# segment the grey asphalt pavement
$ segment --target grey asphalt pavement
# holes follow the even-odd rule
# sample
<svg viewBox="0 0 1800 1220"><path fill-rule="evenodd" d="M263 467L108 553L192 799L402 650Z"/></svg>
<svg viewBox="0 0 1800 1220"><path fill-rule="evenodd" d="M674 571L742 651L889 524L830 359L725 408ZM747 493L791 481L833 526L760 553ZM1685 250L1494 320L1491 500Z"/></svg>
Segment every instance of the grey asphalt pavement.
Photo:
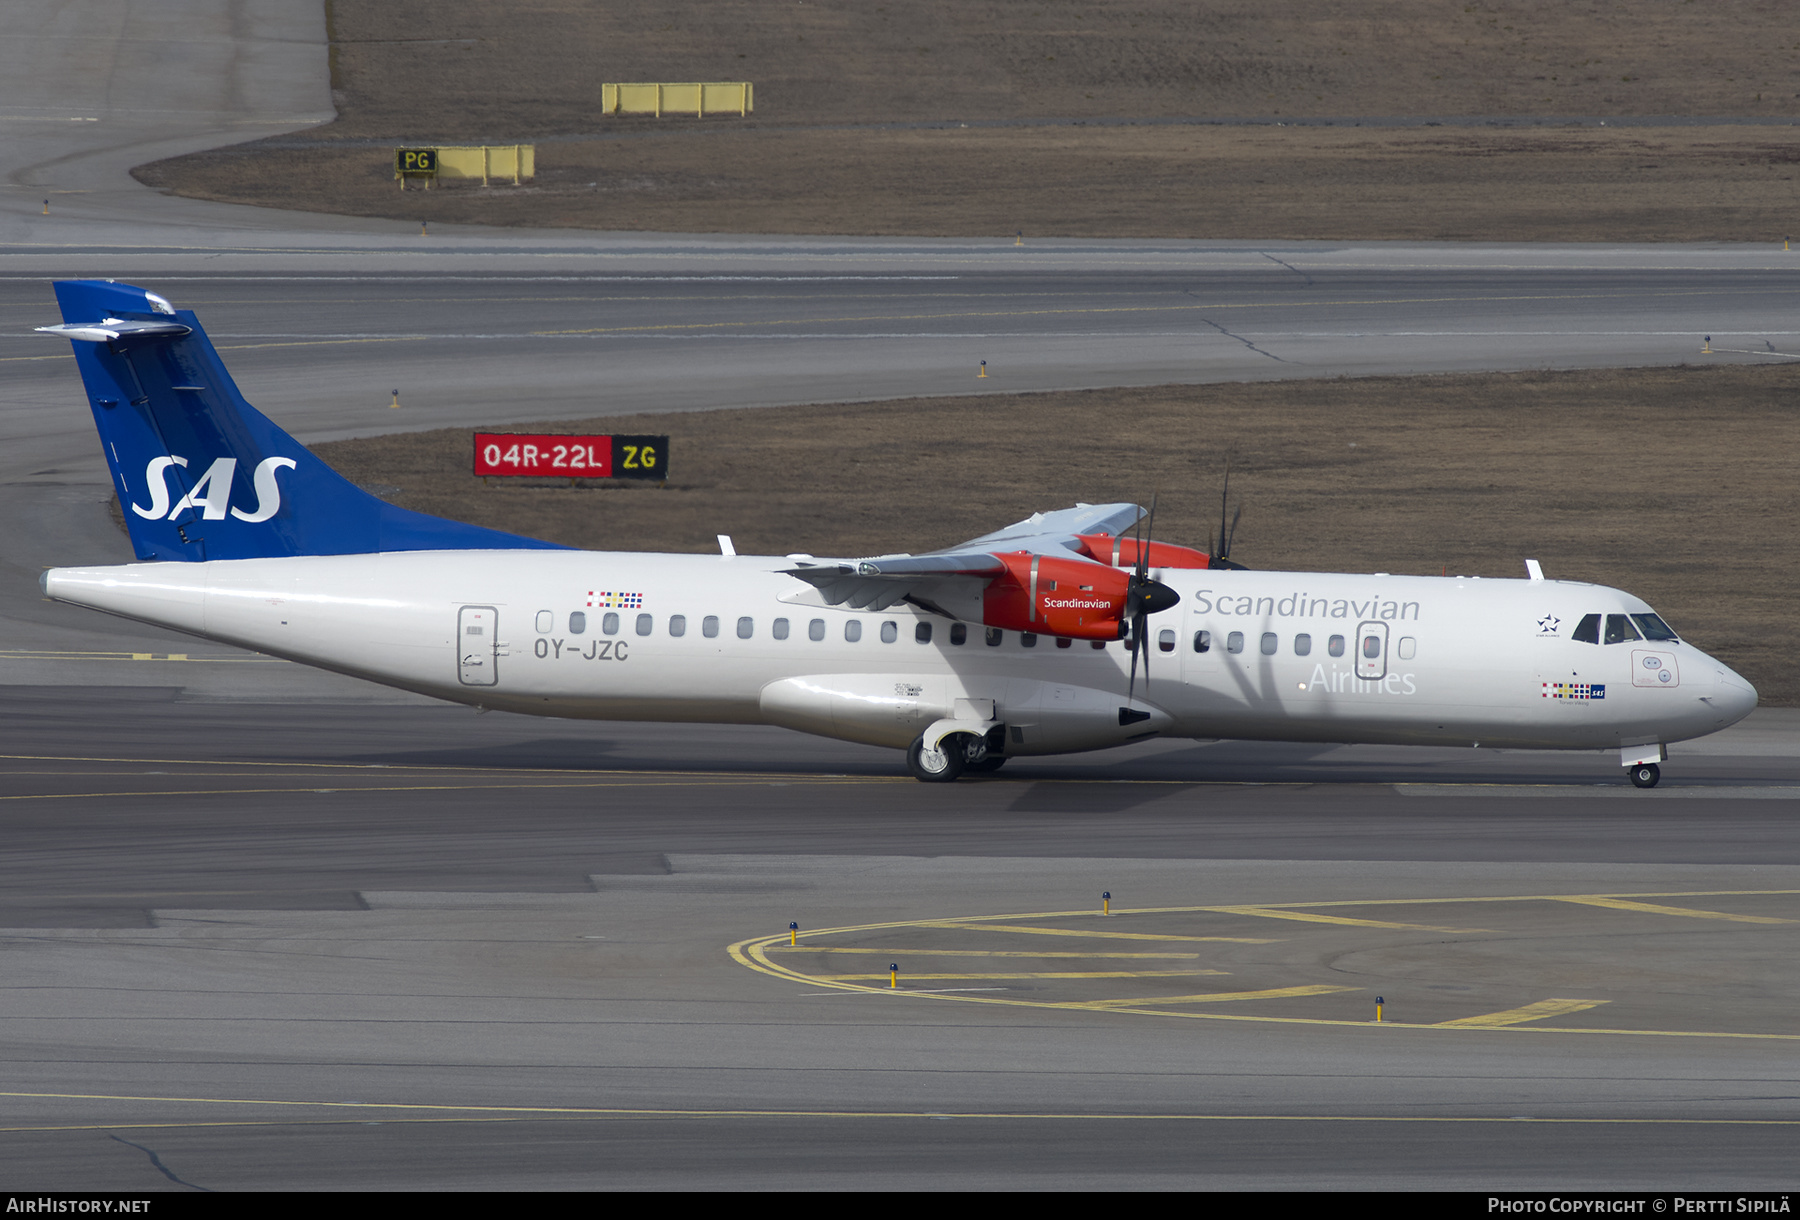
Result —
<svg viewBox="0 0 1800 1220"><path fill-rule="evenodd" d="M1626 789L1612 760L1588 756L1170 742L1020 767L942 790L913 784L889 754L771 730L580 724L471 713L40 601L42 567L127 559L71 359L29 328L53 320L52 278L129 277L199 311L250 399L303 439L601 413L1217 379L1778 359L1796 351L1792 255L1774 247L1525 247L1136 242L864 241L437 229L194 203L139 188L124 171L152 158L328 118L321 8L305 4L43 0L0 46L0 745L1 1167L17 1189L1080 1188L1788 1189L1793 1178L1800 714L1772 710L1676 753L1655 793Z"/></svg>

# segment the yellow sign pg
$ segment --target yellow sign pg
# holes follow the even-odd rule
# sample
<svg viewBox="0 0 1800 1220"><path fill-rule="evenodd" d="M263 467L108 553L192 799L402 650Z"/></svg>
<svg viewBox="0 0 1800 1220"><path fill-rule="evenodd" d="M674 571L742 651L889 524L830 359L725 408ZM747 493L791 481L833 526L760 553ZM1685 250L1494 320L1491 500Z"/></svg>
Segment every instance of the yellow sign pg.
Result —
<svg viewBox="0 0 1800 1220"><path fill-rule="evenodd" d="M395 172L399 174L419 174L436 175L438 168L438 151L434 149L403 149L396 149Z"/></svg>

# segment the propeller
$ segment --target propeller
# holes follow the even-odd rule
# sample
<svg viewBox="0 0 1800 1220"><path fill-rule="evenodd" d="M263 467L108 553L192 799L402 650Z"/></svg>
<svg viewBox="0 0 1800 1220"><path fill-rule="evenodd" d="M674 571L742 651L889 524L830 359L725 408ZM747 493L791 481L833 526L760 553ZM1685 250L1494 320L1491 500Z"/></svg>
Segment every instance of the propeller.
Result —
<svg viewBox="0 0 1800 1220"><path fill-rule="evenodd" d="M1179 602L1179 595L1167 585L1148 577L1148 547L1143 536L1147 532L1153 536L1156 497L1153 493L1147 530L1142 516L1137 523L1138 562L1128 581L1123 616L1130 624L1129 645L1132 656L1128 694L1128 702L1135 698L1135 682L1140 652L1142 656L1147 690L1150 682L1147 619L1149 615L1171 608Z"/></svg>
<svg viewBox="0 0 1800 1220"><path fill-rule="evenodd" d="M1231 518L1228 526L1226 520L1229 497L1229 464L1227 460L1221 499L1221 515L1219 533L1216 547L1209 533L1209 568L1214 569L1244 570L1244 565L1233 562L1229 558L1236 529L1242 514L1241 503Z"/></svg>

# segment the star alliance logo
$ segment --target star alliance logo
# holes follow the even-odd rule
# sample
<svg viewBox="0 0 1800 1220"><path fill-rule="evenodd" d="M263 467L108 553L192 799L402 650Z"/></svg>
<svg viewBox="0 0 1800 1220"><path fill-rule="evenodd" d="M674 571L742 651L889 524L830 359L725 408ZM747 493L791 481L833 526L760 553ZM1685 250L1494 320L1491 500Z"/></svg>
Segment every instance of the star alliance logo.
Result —
<svg viewBox="0 0 1800 1220"><path fill-rule="evenodd" d="M1560 618L1554 615L1548 615L1538 620L1539 636L1555 636L1560 626Z"/></svg>

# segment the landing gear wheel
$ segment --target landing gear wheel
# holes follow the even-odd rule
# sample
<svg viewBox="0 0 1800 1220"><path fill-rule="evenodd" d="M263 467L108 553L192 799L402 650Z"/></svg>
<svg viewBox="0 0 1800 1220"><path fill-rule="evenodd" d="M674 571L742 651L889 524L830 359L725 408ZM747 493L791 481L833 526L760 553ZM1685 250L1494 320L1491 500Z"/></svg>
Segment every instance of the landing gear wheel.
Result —
<svg viewBox="0 0 1800 1220"><path fill-rule="evenodd" d="M1006 756L989 753L979 763L969 763L964 770L969 773L991 773L999 770L1008 761Z"/></svg>
<svg viewBox="0 0 1800 1220"><path fill-rule="evenodd" d="M965 769L966 749L959 734L944 738L936 750L926 750L923 735L916 739L907 752L908 765L917 780L929 783L946 783L956 780Z"/></svg>
<svg viewBox="0 0 1800 1220"><path fill-rule="evenodd" d="M1628 774L1633 785L1639 788L1646 789L1654 788L1660 780L1660 770L1657 764L1650 763L1636 765L1630 768Z"/></svg>

